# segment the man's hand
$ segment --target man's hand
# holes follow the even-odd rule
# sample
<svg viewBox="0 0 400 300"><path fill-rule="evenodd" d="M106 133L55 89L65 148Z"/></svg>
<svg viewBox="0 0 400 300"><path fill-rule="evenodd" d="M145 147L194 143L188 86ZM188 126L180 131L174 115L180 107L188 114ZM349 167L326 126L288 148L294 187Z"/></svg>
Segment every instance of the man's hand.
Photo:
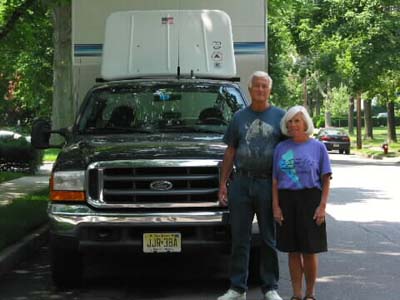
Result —
<svg viewBox="0 0 400 300"><path fill-rule="evenodd" d="M223 206L227 206L228 204L227 189L226 185L221 185L219 189L218 197L220 205Z"/></svg>

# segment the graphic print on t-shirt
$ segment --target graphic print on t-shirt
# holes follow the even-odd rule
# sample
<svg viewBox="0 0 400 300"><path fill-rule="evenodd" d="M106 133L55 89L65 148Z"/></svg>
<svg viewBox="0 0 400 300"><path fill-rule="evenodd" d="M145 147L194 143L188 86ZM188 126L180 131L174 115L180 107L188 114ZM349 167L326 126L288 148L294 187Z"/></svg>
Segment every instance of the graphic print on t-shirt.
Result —
<svg viewBox="0 0 400 300"><path fill-rule="evenodd" d="M237 150L237 154L240 158L241 164L241 168L254 171L265 172L271 169L271 164L274 146L277 143L273 137L274 130L272 126L259 119L253 120L253 122L246 126L245 143L240 144Z"/></svg>
<svg viewBox="0 0 400 300"><path fill-rule="evenodd" d="M293 150L288 150L287 152L282 155L280 160L279 161L279 166L282 171L283 172L289 177L292 182L296 184L298 188L302 188L303 187L300 181L296 171L294 154Z"/></svg>
<svg viewBox="0 0 400 300"><path fill-rule="evenodd" d="M268 147L268 141L266 144L266 139L272 135L273 129L270 125L258 119L252 122L246 133L246 140L251 157L258 158L262 157Z"/></svg>

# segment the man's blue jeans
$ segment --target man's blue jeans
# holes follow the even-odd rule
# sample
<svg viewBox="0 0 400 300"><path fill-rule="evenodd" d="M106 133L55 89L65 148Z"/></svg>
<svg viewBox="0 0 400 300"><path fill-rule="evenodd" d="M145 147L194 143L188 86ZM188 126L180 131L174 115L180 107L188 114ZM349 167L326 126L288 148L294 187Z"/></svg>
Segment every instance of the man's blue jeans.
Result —
<svg viewBox="0 0 400 300"><path fill-rule="evenodd" d="M256 214L260 231L261 240L260 257L260 270L261 288L263 293L273 289L277 289L279 277L279 266L277 252L275 246L275 226L272 209L272 179L264 179L241 176L235 176L229 187L228 198L232 238L231 277L231 288L239 292L243 292L247 290L247 285L250 251L252 222L255 214Z"/></svg>

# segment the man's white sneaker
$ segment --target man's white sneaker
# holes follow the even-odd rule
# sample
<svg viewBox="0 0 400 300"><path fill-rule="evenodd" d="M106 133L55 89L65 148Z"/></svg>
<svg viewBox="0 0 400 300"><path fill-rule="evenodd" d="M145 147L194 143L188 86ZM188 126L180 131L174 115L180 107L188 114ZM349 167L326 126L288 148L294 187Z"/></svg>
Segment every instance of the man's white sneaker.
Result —
<svg viewBox="0 0 400 300"><path fill-rule="evenodd" d="M217 300L246 300L246 292L242 293L240 293L232 289L229 289L225 294L217 298Z"/></svg>
<svg viewBox="0 0 400 300"><path fill-rule="evenodd" d="M266 293L265 292L264 299L265 300L282 300L282 298L281 298L276 290L271 290Z"/></svg>

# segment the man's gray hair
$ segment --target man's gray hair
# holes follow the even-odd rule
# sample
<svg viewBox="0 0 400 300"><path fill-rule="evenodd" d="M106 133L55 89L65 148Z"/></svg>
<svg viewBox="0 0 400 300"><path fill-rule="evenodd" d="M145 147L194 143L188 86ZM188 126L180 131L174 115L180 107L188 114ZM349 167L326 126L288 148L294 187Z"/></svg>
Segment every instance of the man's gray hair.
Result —
<svg viewBox="0 0 400 300"><path fill-rule="evenodd" d="M267 73L263 71L256 71L251 74L251 75L248 82L248 88L251 88L252 86L252 82L255 77L259 77L264 78L269 82L269 87L271 90L272 86L272 80L268 73Z"/></svg>
<svg viewBox="0 0 400 300"><path fill-rule="evenodd" d="M301 116L305 122L306 126L307 127L305 132L308 136L312 135L314 131L314 127L313 122L307 110L304 106L298 105L297 105L290 108L283 117L280 124L281 132L287 136L289 136L287 128L287 125L288 121L292 119L296 114L300 113Z"/></svg>

